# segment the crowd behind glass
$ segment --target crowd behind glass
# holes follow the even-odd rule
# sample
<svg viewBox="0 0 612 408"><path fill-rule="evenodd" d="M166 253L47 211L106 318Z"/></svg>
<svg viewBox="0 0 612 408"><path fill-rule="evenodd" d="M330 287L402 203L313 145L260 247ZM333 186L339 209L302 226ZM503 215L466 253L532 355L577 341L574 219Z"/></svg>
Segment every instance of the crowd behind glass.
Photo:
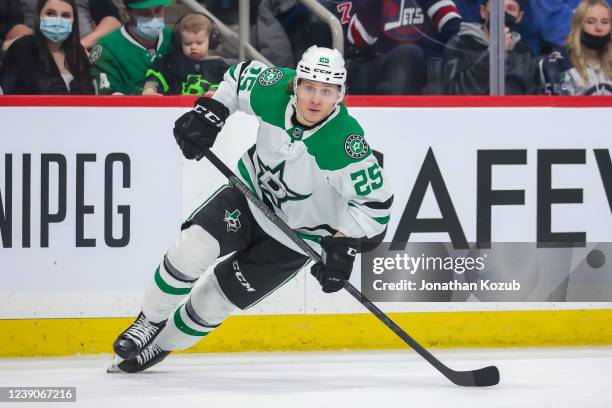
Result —
<svg viewBox="0 0 612 408"><path fill-rule="evenodd" d="M207 17L178 7L169 0L3 0L0 6L0 84L3 94L19 94L192 95L212 95L228 69L238 62L236 50L224 43L217 26ZM489 95L490 2L486 0L318 0L342 23L348 74L348 93L355 95L416 95L437 94L460 95ZM612 43L610 37L611 0L502 0L504 11L503 44L505 56L505 95L612 95ZM312 44L331 47L332 41L329 27L297 0L251 0L252 44L275 66L294 67L299 56ZM237 28L237 0L201 0L203 5L230 27ZM169 6L181 11L170 19Z"/></svg>

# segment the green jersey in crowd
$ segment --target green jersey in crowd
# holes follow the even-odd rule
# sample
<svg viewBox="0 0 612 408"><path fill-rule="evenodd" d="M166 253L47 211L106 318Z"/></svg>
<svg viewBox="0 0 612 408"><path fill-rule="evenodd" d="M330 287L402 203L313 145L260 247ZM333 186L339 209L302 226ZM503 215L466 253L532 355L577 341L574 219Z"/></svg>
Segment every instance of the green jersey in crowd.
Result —
<svg viewBox="0 0 612 408"><path fill-rule="evenodd" d="M157 41L156 49L147 49L132 37L124 26L119 29L102 37L92 49L90 54L91 74L94 79L99 95L120 93L127 95L138 95L142 94L145 80L145 76L153 61L169 52L171 47L172 29L164 28Z"/></svg>

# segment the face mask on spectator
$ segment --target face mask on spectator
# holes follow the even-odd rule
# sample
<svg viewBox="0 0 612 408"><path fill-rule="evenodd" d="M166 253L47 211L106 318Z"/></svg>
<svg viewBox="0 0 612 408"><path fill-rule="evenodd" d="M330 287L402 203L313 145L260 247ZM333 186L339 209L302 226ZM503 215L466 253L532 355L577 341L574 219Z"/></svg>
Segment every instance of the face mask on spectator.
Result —
<svg viewBox="0 0 612 408"><path fill-rule="evenodd" d="M513 15L506 12L504 18L506 28L507 27L512 30L513 29L514 29L517 23L517 17L516 17Z"/></svg>
<svg viewBox="0 0 612 408"><path fill-rule="evenodd" d="M72 27L73 21L69 19L58 17L41 17L40 24L40 30L43 35L49 40L56 43L65 41L72 32Z"/></svg>
<svg viewBox="0 0 612 408"><path fill-rule="evenodd" d="M607 46L611 39L610 33L602 36L598 36L590 34L582 30L580 40L583 46L590 49L597 50L601 50Z"/></svg>
<svg viewBox="0 0 612 408"><path fill-rule="evenodd" d="M505 27L507 27L511 30L512 30L516 27L517 23L517 17L506 12L504 16L504 23ZM490 19L488 19L486 25L488 30L490 30Z"/></svg>
<svg viewBox="0 0 612 408"><path fill-rule="evenodd" d="M150 18L146 17L137 17L136 22L135 30L143 39L152 41L156 39L161 33L165 25L164 18L162 17L154 17Z"/></svg>

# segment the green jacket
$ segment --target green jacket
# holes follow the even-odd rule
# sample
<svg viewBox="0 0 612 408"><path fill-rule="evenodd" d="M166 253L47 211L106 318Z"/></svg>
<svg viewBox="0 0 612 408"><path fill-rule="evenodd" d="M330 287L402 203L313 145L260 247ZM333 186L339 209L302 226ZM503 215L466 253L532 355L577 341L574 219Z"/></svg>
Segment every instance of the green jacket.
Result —
<svg viewBox="0 0 612 408"><path fill-rule="evenodd" d="M91 74L94 79L99 95L119 93L127 95L137 95L142 94L147 71L155 59L161 57L170 51L171 45L172 30L168 28L164 29L158 40L156 49L146 49L129 34L124 26L119 29L108 34L99 39L97 43L92 49L90 56Z"/></svg>

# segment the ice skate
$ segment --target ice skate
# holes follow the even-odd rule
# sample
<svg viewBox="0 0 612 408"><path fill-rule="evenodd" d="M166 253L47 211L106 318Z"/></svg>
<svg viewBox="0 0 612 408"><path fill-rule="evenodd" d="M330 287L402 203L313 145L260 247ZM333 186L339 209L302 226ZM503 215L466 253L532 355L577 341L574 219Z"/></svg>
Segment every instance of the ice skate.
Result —
<svg viewBox="0 0 612 408"><path fill-rule="evenodd" d="M146 370L147 369L160 362L172 352L161 349L157 344L153 343L144 348L141 353L134 358L125 360L115 355L112 366L106 371L109 373L115 373L119 372L128 373L134 373Z"/></svg>
<svg viewBox="0 0 612 408"><path fill-rule="evenodd" d="M165 325L166 321L155 323L148 321L142 312L141 312L134 323L118 336L113 345L113 348L116 355L125 360L129 360L134 358L146 347L153 341Z"/></svg>

